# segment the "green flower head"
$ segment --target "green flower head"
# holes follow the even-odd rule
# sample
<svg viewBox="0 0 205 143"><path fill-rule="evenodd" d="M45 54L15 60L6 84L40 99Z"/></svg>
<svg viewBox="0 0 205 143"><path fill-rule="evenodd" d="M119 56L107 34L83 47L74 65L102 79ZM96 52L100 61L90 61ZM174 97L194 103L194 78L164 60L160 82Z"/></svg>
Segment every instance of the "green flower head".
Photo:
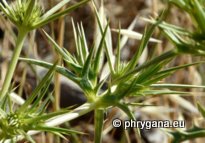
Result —
<svg viewBox="0 0 205 143"><path fill-rule="evenodd" d="M25 27L32 28L40 19L43 13L42 7L34 0L22 0L22 3L21 1L17 1L13 3L11 7L12 7L10 11L8 11L10 16L11 15L12 15L11 19L16 25Z"/></svg>
<svg viewBox="0 0 205 143"><path fill-rule="evenodd" d="M39 0L17 0L13 3L9 4L5 1L7 0L2 0L2 3L0 3L0 10L2 10L5 15L19 28L22 28L27 30L28 31L38 28L54 20L55 20L61 16L66 14L84 4L90 0L84 0L69 7L62 11L59 11L62 7L66 5L70 0L63 0L60 2L55 6L46 12L44 14L42 6L40 4Z"/></svg>
<svg viewBox="0 0 205 143"><path fill-rule="evenodd" d="M22 27L28 29L33 29L33 28L38 21L40 20L42 15L43 15L43 11L42 8L36 0L18 0L10 4L10 7L9 4L4 0L3 1L4 7L1 3L0 6L0 8L4 13L7 17L8 16L11 21L18 27Z"/></svg>

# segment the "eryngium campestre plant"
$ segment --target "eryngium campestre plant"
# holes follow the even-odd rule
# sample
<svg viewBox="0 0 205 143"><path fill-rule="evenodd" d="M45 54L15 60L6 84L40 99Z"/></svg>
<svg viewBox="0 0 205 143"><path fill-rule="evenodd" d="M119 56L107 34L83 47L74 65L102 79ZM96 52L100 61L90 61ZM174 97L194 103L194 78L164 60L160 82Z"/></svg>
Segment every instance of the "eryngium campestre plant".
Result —
<svg viewBox="0 0 205 143"><path fill-rule="evenodd" d="M138 48L132 59L128 61L121 61L121 29L117 30L119 33L118 45L116 49L116 54L113 54L114 49L112 46L112 42L111 31L108 23L102 13L102 6L100 12L98 12L94 5L97 24L98 24L98 32L94 44L89 49L86 39L83 26L81 25L75 26L74 21L73 24L74 34L76 45L76 55L73 55L64 48L60 47L46 32L44 32L53 47L62 57L65 63L65 66L57 66L56 71L68 78L78 85L82 90L87 98L87 103L67 114L56 118L47 122L51 127L73 119L93 110L95 111L95 142L97 143L101 142L103 126L104 114L108 108L117 107L124 111L130 118L135 119L135 117L128 106L136 104L132 101L126 100L130 97L134 97L165 94L185 94L186 92L172 90L168 90L167 88L182 87L180 88L191 87L189 88L196 87L200 88L204 86L181 85L160 83L161 80L170 75L177 70L182 68L200 63L196 63L174 67L166 69L165 68L168 63L179 54L183 53L176 49L172 49L156 57L154 57L140 65L137 64L142 54L145 49L156 26L161 23L161 17L158 18L159 22L153 24L147 27L145 30ZM51 68L53 64L32 59L21 58L21 60L47 68ZM107 62L105 65L103 64L105 57ZM107 85L106 89L101 87L105 84Z"/></svg>

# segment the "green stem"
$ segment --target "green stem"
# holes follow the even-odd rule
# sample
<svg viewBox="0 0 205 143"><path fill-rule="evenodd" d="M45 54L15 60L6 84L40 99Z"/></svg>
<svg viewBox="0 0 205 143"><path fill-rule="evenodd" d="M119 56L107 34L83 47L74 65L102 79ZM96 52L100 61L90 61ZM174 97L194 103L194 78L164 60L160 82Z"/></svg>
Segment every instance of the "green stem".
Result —
<svg viewBox="0 0 205 143"><path fill-rule="evenodd" d="M19 56L21 52L25 38L28 32L24 30L19 29L19 33L17 38L16 45L12 58L10 62L6 76L3 84L2 89L0 93L0 100L6 95L10 86L13 75L18 61Z"/></svg>
<svg viewBox="0 0 205 143"><path fill-rule="evenodd" d="M95 143L101 143L102 137L103 124L104 118L104 110L102 109L96 109L95 112L95 122L94 120L95 124Z"/></svg>
<svg viewBox="0 0 205 143"><path fill-rule="evenodd" d="M205 137L205 130L204 128L194 127L186 131L173 132L171 133L173 136L173 138L172 143L180 143L180 142L192 139L195 139L201 137Z"/></svg>

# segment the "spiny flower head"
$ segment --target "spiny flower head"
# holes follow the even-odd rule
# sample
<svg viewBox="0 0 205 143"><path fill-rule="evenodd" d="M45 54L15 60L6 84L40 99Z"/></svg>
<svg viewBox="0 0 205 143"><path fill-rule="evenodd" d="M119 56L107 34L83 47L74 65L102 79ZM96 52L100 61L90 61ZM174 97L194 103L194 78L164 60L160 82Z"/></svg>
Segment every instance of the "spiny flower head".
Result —
<svg viewBox="0 0 205 143"><path fill-rule="evenodd" d="M31 124L27 124L24 120L25 116L24 118L21 114L15 113L8 113L5 117L1 118L0 123L0 140L4 140L13 138L14 137L19 134L23 134L21 133L26 132L26 129L32 128L28 126L31 126Z"/></svg>
<svg viewBox="0 0 205 143"><path fill-rule="evenodd" d="M89 1L90 0L83 0L61 11L59 11L62 7L66 5L71 0L63 0L46 12L44 14L42 6L40 4L39 0L16 0L14 3L10 4L7 3L6 0L2 0L2 3L0 3L0 10L19 28L26 29L24 30L30 31L34 29L38 28L50 22L59 18L60 16L68 14L71 11L75 9Z"/></svg>
<svg viewBox="0 0 205 143"><path fill-rule="evenodd" d="M40 19L43 14L42 6L35 0L18 0L10 4L10 7L9 4L4 0L3 1L4 7L1 3L0 6L0 7L2 10L9 18L13 23L19 27L22 27L26 29L32 29L32 28Z"/></svg>
<svg viewBox="0 0 205 143"><path fill-rule="evenodd" d="M12 8L10 12L11 15L13 15L13 17L12 19L15 24L19 26L28 27L28 28L33 27L34 24L38 22L43 13L43 10L41 6L34 0L22 0L22 2L19 2L17 1L12 4Z"/></svg>

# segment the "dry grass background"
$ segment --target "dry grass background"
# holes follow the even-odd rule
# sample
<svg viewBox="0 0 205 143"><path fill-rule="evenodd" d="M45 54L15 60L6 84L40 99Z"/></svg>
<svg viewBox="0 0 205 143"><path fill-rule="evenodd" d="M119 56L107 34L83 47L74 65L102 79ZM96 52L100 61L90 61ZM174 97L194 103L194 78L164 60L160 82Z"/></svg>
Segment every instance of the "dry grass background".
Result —
<svg viewBox="0 0 205 143"><path fill-rule="evenodd" d="M152 104L158 106L136 107L132 109L136 116L140 120L185 120L187 128L189 128L195 124L199 126L204 126L204 122L195 106L197 102L203 103L204 100L202 90L190 89L186 90L192 92L192 94L184 96L170 95L134 98L129 100L138 101L147 104ZM134 30L142 33L146 24L138 17L154 17L167 6L166 4L159 0L104 0L105 13L106 13L112 28L118 28L118 23L120 22L122 28L127 28L136 17L138 22L135 26ZM89 43L92 43L94 35L95 25L93 10L90 5L85 5L64 18L63 18L43 28L50 33L57 41L71 52L75 52L73 34L71 23L71 15L76 23L82 21ZM122 119L127 117L122 112L115 108L107 112L107 119L105 122L103 141L105 143L122 143L127 142L126 136L129 136L130 142L161 143L166 143L170 142L170 139L162 129L141 130L143 139L141 141L135 134L135 130L130 130L115 129L111 128L111 122L113 118L119 117ZM0 15L0 30L1 28L0 41L0 87L2 86L9 60L13 51L16 31L15 27L7 20L4 16ZM42 77L45 71L39 67L31 66L21 62L19 62L18 67L13 78L13 83L14 87L18 85L16 92L20 95L24 96L29 95L37 83L39 78ZM22 56L40 59L51 62L58 57L49 45L39 29L29 34L22 52ZM55 86L57 96L60 92L61 98L61 107L65 107L72 104L81 104L86 101L81 92L75 88L70 86L68 82L63 78L56 75L54 83L55 85L59 85L62 87ZM205 69L203 65L199 66L191 67L178 71L170 77L166 79L166 82L172 83L204 85L205 81L204 73ZM68 126L72 126L81 131L88 133L88 135L68 137L69 141L61 141L64 142L79 142L88 143L93 141L93 132L94 130L92 112L90 114L71 122ZM171 23L192 29L192 22L190 17L177 8L173 7L168 15L167 20ZM161 37L159 30L156 30L154 37L164 40L162 44L154 45L150 44L148 47L147 55L157 55L166 50L173 47L162 35ZM137 48L140 41L132 40L130 39L123 50L123 60L129 59ZM170 65L179 65L192 62L200 58L187 55L176 58ZM36 136L37 142L55 142L55 136L44 134ZM45 9L50 7L57 1L53 0L45 0L41 2L45 5ZM50 110L58 110L58 101L53 101ZM186 141L186 143L201 143L205 142L205 139L198 139L191 141ZM116 47L117 34L113 33L113 43ZM97 0L95 1L99 6L100 2ZM145 55L144 60L148 57Z"/></svg>

